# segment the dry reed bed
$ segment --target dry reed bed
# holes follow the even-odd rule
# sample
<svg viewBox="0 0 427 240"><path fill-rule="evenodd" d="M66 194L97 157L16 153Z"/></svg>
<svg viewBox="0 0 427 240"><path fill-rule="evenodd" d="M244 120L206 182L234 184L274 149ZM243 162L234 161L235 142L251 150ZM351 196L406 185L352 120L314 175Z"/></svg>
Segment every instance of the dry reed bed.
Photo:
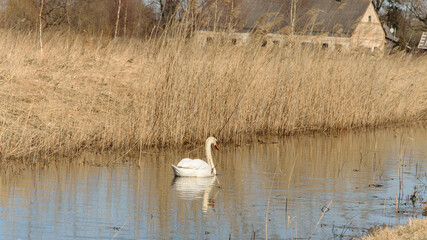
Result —
<svg viewBox="0 0 427 240"><path fill-rule="evenodd" d="M238 141L247 136L258 134L286 134L309 131L323 131L427 120L427 83L426 56L415 58L400 54L384 57L354 52L344 53L302 49L297 46L290 48L261 47L256 43L241 47L214 43L204 46L184 38L162 38L155 40L125 40L113 41L76 34L47 33L42 56L39 49L36 35L0 30L0 119L1 159L62 155L72 155L84 149L91 149L99 151L112 150L141 149L150 146L181 146L187 144L200 144L208 134L214 134L223 142Z"/></svg>
<svg viewBox="0 0 427 240"><path fill-rule="evenodd" d="M361 240L381 240L385 239L390 240L423 239L426 239L427 235L427 219L413 219L415 220L410 219L407 224L393 228L388 227L384 228L379 228L375 230L368 236L361 238Z"/></svg>

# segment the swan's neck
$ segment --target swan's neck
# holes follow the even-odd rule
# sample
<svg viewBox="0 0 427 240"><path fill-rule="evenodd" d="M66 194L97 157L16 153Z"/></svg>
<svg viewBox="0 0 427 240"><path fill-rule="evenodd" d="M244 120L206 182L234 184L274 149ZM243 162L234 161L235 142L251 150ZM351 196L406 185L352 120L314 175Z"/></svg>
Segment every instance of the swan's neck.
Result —
<svg viewBox="0 0 427 240"><path fill-rule="evenodd" d="M216 170L213 162L212 153L211 142L207 142L205 147L206 153L207 162L213 170L213 172L216 176Z"/></svg>

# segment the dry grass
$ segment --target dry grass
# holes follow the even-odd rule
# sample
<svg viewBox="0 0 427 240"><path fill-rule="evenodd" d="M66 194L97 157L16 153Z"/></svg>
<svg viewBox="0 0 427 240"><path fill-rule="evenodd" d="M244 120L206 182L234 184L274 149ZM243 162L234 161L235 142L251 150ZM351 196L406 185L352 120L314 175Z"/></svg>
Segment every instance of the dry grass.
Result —
<svg viewBox="0 0 427 240"><path fill-rule="evenodd" d="M403 240L409 239L416 240L427 239L427 219L423 219L411 220L405 225L394 228L385 227L387 228L379 228L373 231L369 236L361 238L361 240L385 240L383 239L392 240Z"/></svg>
<svg viewBox="0 0 427 240"><path fill-rule="evenodd" d="M0 30L0 142L2 159L31 158L59 155L72 156L85 148L98 151L140 149L151 146L178 146L202 143L207 135L214 134L223 142L239 141L245 137L260 134L291 134L296 132L323 131L427 120L427 82L426 57L409 57L404 54L383 57L353 52L342 53L286 47L280 49L272 47L262 48L258 42L244 47L214 43L204 47L195 42L178 37L144 41L138 40L118 40L112 41L100 38L92 38L79 34L45 33L43 57L38 48L37 35Z"/></svg>

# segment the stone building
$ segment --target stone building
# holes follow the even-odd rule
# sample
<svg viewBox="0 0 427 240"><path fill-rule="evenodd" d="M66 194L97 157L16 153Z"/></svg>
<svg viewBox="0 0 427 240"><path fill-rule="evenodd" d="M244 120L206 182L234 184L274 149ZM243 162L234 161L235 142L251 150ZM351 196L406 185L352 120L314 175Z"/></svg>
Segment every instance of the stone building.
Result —
<svg viewBox="0 0 427 240"><path fill-rule="evenodd" d="M241 0L234 7L239 14L238 18L235 22L234 28L232 33L226 33L212 30L219 29L220 23L214 28L212 22L204 30L199 32L197 36L201 41L208 41L216 35L221 34L225 36L233 44L239 45L245 43L255 35L261 35L265 39L264 45L278 44L279 45L285 44L290 38L297 39L303 44L320 44L323 48L342 49L366 48L372 51L384 51L385 47L385 33L380 22L377 14L370 0Z"/></svg>

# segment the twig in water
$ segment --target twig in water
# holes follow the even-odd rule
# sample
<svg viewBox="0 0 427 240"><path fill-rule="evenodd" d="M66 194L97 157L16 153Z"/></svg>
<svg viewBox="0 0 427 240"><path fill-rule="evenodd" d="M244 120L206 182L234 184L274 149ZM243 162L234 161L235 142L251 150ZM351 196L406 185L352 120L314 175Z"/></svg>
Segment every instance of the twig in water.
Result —
<svg viewBox="0 0 427 240"><path fill-rule="evenodd" d="M217 187L222 188L222 185L220 183L218 178L217 177L216 175L215 178L219 186Z"/></svg>
<svg viewBox="0 0 427 240"><path fill-rule="evenodd" d="M329 207L333 201L334 200L330 200L330 201L327 207L323 207L322 210L322 214L317 223L313 231L308 239L310 240L315 231L316 231L317 227L319 224L321 220L327 211L329 211Z"/></svg>
<svg viewBox="0 0 427 240"><path fill-rule="evenodd" d="M251 240L253 239L254 240L256 239L256 233L257 232L253 231L253 235L251 236Z"/></svg>
<svg viewBox="0 0 427 240"><path fill-rule="evenodd" d="M403 138L404 132L402 131L400 138L399 155L399 159L397 176L396 193L396 208L395 212L396 212L395 224L399 223L398 222L398 217L400 201L401 195L400 197L401 191L401 187L403 183L403 176L402 161L404 160L406 152L405 139ZM404 146L404 150L403 148Z"/></svg>
<svg viewBox="0 0 427 240"><path fill-rule="evenodd" d="M274 174L273 180L271 184L268 201L267 204L266 214L265 223L265 239L267 240L268 238L268 217L270 204L272 191L273 190L273 186L275 181L279 164L280 154L278 150L277 154L276 167ZM282 173L281 169L279 169L279 172Z"/></svg>
<svg viewBox="0 0 427 240"><path fill-rule="evenodd" d="M128 217L121 227L116 233L111 240L114 240L115 238L124 227L126 224L129 218Z"/></svg>
<svg viewBox="0 0 427 240"><path fill-rule="evenodd" d="M267 240L268 238L268 218L270 203L272 191L273 184L276 176L274 176L272 184L270 191L268 200L267 205L266 213L265 224L265 239Z"/></svg>

